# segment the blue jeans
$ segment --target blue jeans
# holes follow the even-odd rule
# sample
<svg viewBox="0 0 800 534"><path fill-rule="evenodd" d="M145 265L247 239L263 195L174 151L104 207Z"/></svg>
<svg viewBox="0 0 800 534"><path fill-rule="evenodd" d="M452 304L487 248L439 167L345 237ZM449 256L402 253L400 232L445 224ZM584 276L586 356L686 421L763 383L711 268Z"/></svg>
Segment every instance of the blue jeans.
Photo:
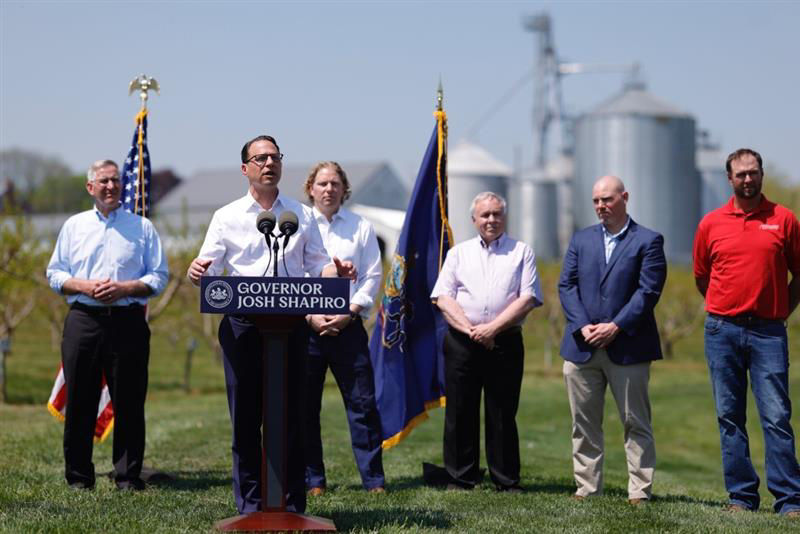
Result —
<svg viewBox="0 0 800 534"><path fill-rule="evenodd" d="M788 391L788 350L786 328L779 322L756 326L739 326L718 318L707 317L705 321L705 351L710 373L719 427L725 483L730 502L754 510L758 509L760 502L758 490L760 480L751 462L746 422L748 371L765 439L767 486L776 499L774 506L775 512L782 513L800 509L800 471L795 454L794 435L790 424L791 406Z"/></svg>

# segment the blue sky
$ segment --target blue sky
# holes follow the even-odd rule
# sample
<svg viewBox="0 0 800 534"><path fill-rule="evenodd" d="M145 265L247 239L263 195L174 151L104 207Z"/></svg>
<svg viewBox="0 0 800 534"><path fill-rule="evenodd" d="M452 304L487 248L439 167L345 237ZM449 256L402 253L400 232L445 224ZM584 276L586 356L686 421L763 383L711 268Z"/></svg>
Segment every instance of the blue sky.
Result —
<svg viewBox="0 0 800 534"><path fill-rule="evenodd" d="M546 10L552 15L557 52L563 60L593 63L641 63L649 91L693 115L727 151L743 146L754 146L777 171L800 181L800 103L800 2L102 2L1 0L0 5L0 148L21 147L59 156L77 171L100 157L123 158L132 134L138 98L126 95L128 82L142 71L158 79L163 91L150 99L149 144L155 168L171 167L183 176L208 167L236 166L242 142L261 133L275 134L289 162L388 160L403 177L413 179L432 128L436 86L442 76L452 144L464 137L473 125L534 63L534 37L522 29L522 17ZM511 166L518 146L525 164L531 160L532 85L526 85L483 125L474 140ZM620 90L621 74L588 74L564 79L564 103L574 115L588 110Z"/></svg>

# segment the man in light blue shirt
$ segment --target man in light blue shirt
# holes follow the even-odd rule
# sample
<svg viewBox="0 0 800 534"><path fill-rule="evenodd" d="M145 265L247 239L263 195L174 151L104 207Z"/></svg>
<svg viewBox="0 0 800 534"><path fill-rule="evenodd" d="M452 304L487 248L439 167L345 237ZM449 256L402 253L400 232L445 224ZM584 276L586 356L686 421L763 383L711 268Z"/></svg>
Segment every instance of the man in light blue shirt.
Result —
<svg viewBox="0 0 800 534"><path fill-rule="evenodd" d="M144 313L147 298L162 292L168 280L167 261L158 234L149 220L120 209L121 187L118 166L111 160L99 160L92 165L87 174L87 191L94 200L94 207L67 220L61 230L46 272L51 289L67 297L70 310L66 318L62 341L62 361L67 391L66 418L64 436L65 474L68 485L78 489L92 489L95 482L95 472L92 460L93 436L103 375L107 382L115 413L112 460L118 489L142 490L145 486L140 477L145 443L144 403L147 389L150 332Z"/></svg>

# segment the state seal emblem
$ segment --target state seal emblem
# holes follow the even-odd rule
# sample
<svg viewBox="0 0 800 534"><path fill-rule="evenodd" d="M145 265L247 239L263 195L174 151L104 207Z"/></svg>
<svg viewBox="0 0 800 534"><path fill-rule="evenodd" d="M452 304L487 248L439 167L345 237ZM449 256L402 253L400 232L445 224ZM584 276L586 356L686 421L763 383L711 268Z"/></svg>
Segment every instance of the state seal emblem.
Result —
<svg viewBox="0 0 800 534"><path fill-rule="evenodd" d="M220 280L216 280L207 285L204 295L205 299L208 304L213 307L219 309L227 307L233 299L233 291L231 287L227 282Z"/></svg>

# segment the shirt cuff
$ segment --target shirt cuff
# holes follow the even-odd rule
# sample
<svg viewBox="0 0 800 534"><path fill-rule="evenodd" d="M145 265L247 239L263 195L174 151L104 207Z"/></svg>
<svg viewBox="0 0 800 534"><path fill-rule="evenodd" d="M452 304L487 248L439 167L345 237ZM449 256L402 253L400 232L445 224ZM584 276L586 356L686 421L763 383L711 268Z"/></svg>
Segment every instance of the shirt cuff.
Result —
<svg viewBox="0 0 800 534"><path fill-rule="evenodd" d="M146 274L139 278L139 282L140 281L150 288L151 292L150 297L154 297L161 293L164 289L166 285L166 280L162 280L161 278L156 275L152 274Z"/></svg>
<svg viewBox="0 0 800 534"><path fill-rule="evenodd" d="M351 304L355 304L361 306L363 312L368 311L373 305L373 300L366 295L354 294L350 301Z"/></svg>
<svg viewBox="0 0 800 534"><path fill-rule="evenodd" d="M59 294L63 294L62 289L63 286L66 281L72 277L67 273L59 271L51 274L48 277L50 287Z"/></svg>

